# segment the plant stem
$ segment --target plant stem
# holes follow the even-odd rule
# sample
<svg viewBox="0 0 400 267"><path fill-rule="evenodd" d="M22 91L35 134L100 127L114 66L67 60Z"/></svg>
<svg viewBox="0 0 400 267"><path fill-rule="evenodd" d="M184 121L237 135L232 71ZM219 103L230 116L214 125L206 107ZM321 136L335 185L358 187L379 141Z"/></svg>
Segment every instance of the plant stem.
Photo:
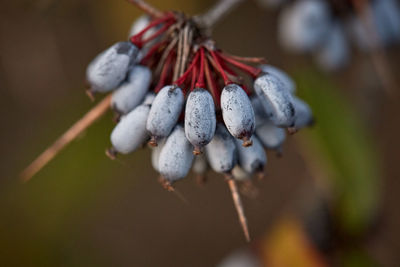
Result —
<svg viewBox="0 0 400 267"><path fill-rule="evenodd" d="M243 206L238 190L237 185L234 179L228 179L228 183L232 196L237 213L238 213L239 221L243 230L245 237L247 242L250 242L250 238L249 231L247 223L247 220L245 215Z"/></svg>
<svg viewBox="0 0 400 267"><path fill-rule="evenodd" d="M397 87L394 80L393 75L384 50L383 51L382 42L378 34L373 16L366 0L353 0L353 3L356 9L356 12L364 26L367 32L367 36L369 45L370 52L369 54L373 65L380 80L384 90L389 94L393 93L393 89Z"/></svg>
<svg viewBox="0 0 400 267"><path fill-rule="evenodd" d="M213 26L221 19L226 15L235 7L240 3L246 1L244 0L219 0L218 3L211 8L205 13L196 17L195 18L196 22L201 26L205 28L210 28Z"/></svg>
<svg viewBox="0 0 400 267"><path fill-rule="evenodd" d="M79 120L73 125L61 136L49 147L41 154L22 172L20 176L23 182L27 182L61 151L61 150L78 136L104 114L109 109L111 101L111 94L107 96L88 112Z"/></svg>

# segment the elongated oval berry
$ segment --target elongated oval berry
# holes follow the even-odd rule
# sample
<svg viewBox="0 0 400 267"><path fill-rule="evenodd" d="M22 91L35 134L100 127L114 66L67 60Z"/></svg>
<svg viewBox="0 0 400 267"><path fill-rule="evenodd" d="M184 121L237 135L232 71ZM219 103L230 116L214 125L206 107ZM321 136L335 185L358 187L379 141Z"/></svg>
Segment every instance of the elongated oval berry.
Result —
<svg viewBox="0 0 400 267"><path fill-rule="evenodd" d="M266 121L269 121L272 116L273 112L273 111L272 107L267 108L270 110L267 112L266 113L264 105L262 104L260 100L257 96L252 96L250 99L251 101L255 116L255 119L256 129Z"/></svg>
<svg viewBox="0 0 400 267"><path fill-rule="evenodd" d="M152 139L150 143L152 145L157 145L157 139L167 137L177 122L183 106L184 100L184 96L182 90L173 86L164 86L156 96L154 100L148 117L146 129L151 133Z"/></svg>
<svg viewBox="0 0 400 267"><path fill-rule="evenodd" d="M88 66L86 76L92 92L106 92L114 89L119 86L126 76L128 71L138 52L138 48L130 42L118 42L97 56Z"/></svg>
<svg viewBox="0 0 400 267"><path fill-rule="evenodd" d="M185 132L186 136L189 141L194 147L193 153L197 155L201 153L202 148L210 142L214 135L216 126L216 120L214 103L212 97L210 93L204 89L200 88L197 88L191 92L186 102L185 115Z"/></svg>
<svg viewBox="0 0 400 267"><path fill-rule="evenodd" d="M191 167L194 156L192 152L193 147L187 139L186 139L184 130L182 126L178 125L174 129L171 134L167 139L163 147L159 156L159 170L163 178L172 183L177 180L184 178L188 173Z"/></svg>
<svg viewBox="0 0 400 267"><path fill-rule="evenodd" d="M287 89L291 94L295 93L296 89L296 85L295 83L287 73L280 69L274 66L266 64L262 65L260 65L261 70L271 75L273 75L277 77L283 84L285 89Z"/></svg>
<svg viewBox="0 0 400 267"><path fill-rule="evenodd" d="M327 1L313 0L298 0L284 8L280 15L278 23L279 29L278 28L280 42L288 50L296 52L311 52L322 43L332 20L329 5Z"/></svg>
<svg viewBox="0 0 400 267"><path fill-rule="evenodd" d="M129 72L127 81L125 82L113 93L111 103L112 107L120 114L126 114L140 104L148 90L149 86L150 86L152 74L150 69L146 66L136 65Z"/></svg>
<svg viewBox="0 0 400 267"><path fill-rule="evenodd" d="M256 128L256 134L259 139L265 148L272 149L279 149L283 143L286 137L285 129L277 127L270 121L265 121L265 122Z"/></svg>
<svg viewBox="0 0 400 267"><path fill-rule="evenodd" d="M288 91L284 89L282 82L275 76L267 74L263 74L263 75L257 78L254 83L254 87L255 91L261 102L264 107L265 111L269 113L272 108L272 113L270 118L272 122L278 126L285 127L289 127L293 126L295 117L295 110L293 104L293 100L291 95Z"/></svg>
<svg viewBox="0 0 400 267"><path fill-rule="evenodd" d="M297 129L300 129L309 126L313 123L314 120L311 108L310 107L307 103L300 99L296 97L293 97L295 110L296 110L296 115L294 127Z"/></svg>
<svg viewBox="0 0 400 267"><path fill-rule="evenodd" d="M329 71L333 71L341 68L347 64L350 58L350 49L345 31L343 27L340 22L335 22L330 28L327 33L326 40L315 52L314 56L317 62L324 70Z"/></svg>
<svg viewBox="0 0 400 267"><path fill-rule="evenodd" d="M146 125L147 119L150 109L149 105L140 105L121 119L112 132L111 137L111 142L114 149L118 152L125 154L129 153L135 150L145 142L148 137L148 134L146 130Z"/></svg>
<svg viewBox="0 0 400 267"><path fill-rule="evenodd" d="M252 174L256 172L262 172L264 167L267 162L267 157L265 152L258 138L254 136L253 139L253 145L250 147L242 147L237 139L236 143L238 158L238 162L241 168L246 172Z"/></svg>
<svg viewBox="0 0 400 267"><path fill-rule="evenodd" d="M231 135L239 139L243 139L243 146L251 146L251 141L250 139L255 129L255 118L254 111L252 107L251 103L247 95L244 91L239 85L235 84L230 84L225 86L221 94L221 106L223 118L225 124L227 128Z"/></svg>
<svg viewBox="0 0 400 267"><path fill-rule="evenodd" d="M235 144L234 139L229 133L225 127L222 123L218 123L216 127L215 135L209 144L205 147L206 151L206 155L209 163L211 167L215 172L222 173L228 173L232 170L236 163L236 148Z"/></svg>

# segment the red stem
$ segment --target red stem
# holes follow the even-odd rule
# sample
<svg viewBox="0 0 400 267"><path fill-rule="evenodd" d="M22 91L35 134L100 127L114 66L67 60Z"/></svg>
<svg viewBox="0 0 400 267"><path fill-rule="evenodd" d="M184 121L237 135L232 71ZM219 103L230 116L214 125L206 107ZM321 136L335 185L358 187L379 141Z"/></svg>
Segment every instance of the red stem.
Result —
<svg viewBox="0 0 400 267"><path fill-rule="evenodd" d="M194 85L198 88L203 88L205 87L204 76L204 64L205 58L204 49L202 46L200 49L200 70L196 85Z"/></svg>
<svg viewBox="0 0 400 267"><path fill-rule="evenodd" d="M219 57L223 60L240 69L246 72L252 76L254 78L255 78L262 72L261 69L250 66L236 60L222 53L218 52L217 55Z"/></svg>
<svg viewBox="0 0 400 267"><path fill-rule="evenodd" d="M192 78L191 82L190 91L194 91L192 90L196 87L194 86L198 87L195 84L197 76L197 65L195 65L192 70Z"/></svg>
<svg viewBox="0 0 400 267"><path fill-rule="evenodd" d="M220 94L218 90L216 82L211 72L209 67L208 60L205 60L204 63L205 74L208 88L212 95L216 106L218 109L220 106Z"/></svg>
<svg viewBox="0 0 400 267"><path fill-rule="evenodd" d="M162 23L172 19L175 20L175 19L172 13L169 13L164 16L164 17L157 19L154 20L148 24L145 28L135 35L131 37L130 36L130 41L134 44L138 46L142 45L141 44L141 39L144 34L150 29Z"/></svg>
<svg viewBox="0 0 400 267"><path fill-rule="evenodd" d="M221 75L224 81L225 85L232 83L227 76L220 63L219 59L216 54L213 50L209 50L209 51L215 62L217 69L217 70Z"/></svg>
<svg viewBox="0 0 400 267"><path fill-rule="evenodd" d="M157 43L150 48L150 49L142 59L140 63L140 64L145 65L150 58L154 55L161 46L167 43L166 41L162 42Z"/></svg>
<svg viewBox="0 0 400 267"><path fill-rule="evenodd" d="M236 77L240 77L239 76L236 71L235 71L226 64L227 63L223 61L221 62L220 62L225 71L226 71L231 75ZM247 86L241 82L240 85L244 91L245 91L247 95L251 95L251 93Z"/></svg>
<svg viewBox="0 0 400 267"><path fill-rule="evenodd" d="M152 35L146 39L141 41L141 44L142 46L146 43L154 39L165 32L174 22L169 22L165 24L163 24L165 25Z"/></svg>
<svg viewBox="0 0 400 267"><path fill-rule="evenodd" d="M192 69L197 62L200 54L197 52L193 60L190 65L182 76L181 76L175 81L172 83L178 86L180 86L186 79L190 73Z"/></svg>
<svg viewBox="0 0 400 267"><path fill-rule="evenodd" d="M155 93L158 93L162 87L163 88L165 86L168 75L168 72L170 68L171 64L170 64L172 60L174 55L174 51L172 49L170 53L168 56L162 69L159 81L154 89Z"/></svg>
<svg viewBox="0 0 400 267"><path fill-rule="evenodd" d="M226 64L227 63L223 61L219 63L221 64L221 65L224 70L231 75L238 77L239 75L231 68Z"/></svg>

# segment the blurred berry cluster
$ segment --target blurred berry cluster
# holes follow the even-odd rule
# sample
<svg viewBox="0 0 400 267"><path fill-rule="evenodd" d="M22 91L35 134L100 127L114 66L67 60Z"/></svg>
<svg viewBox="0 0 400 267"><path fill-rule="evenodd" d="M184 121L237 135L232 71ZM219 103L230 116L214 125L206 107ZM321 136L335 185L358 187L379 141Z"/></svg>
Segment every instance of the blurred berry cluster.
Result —
<svg viewBox="0 0 400 267"><path fill-rule="evenodd" d="M350 61L351 53L350 43L362 51L369 52L380 47L385 47L400 41L400 8L397 0L280 0L258 0L269 7L281 7L278 24L278 32L280 41L284 48L293 52L311 54L319 66L326 70L335 70L344 66Z"/></svg>
<svg viewBox="0 0 400 267"><path fill-rule="evenodd" d="M286 135L286 129L291 133L311 124L313 120L311 110L307 104L295 96L295 84L287 74L272 66L264 64L264 59L233 56L215 47L215 43L195 21L180 13L168 12L157 18L145 16L139 18L132 25L129 41L116 43L96 57L87 68L88 93L92 96L98 92L105 93L113 90L111 104L117 115L117 124L111 134L112 147L106 153L113 159L118 153L125 154L133 152L147 142L152 148L152 165L160 174L160 181L166 189L173 190L172 184L188 175L193 163L193 170L202 176L208 167L218 173L224 174L228 179L248 180L255 174L262 174L267 158L264 148L275 150L279 152ZM257 64L252 67L249 63Z"/></svg>

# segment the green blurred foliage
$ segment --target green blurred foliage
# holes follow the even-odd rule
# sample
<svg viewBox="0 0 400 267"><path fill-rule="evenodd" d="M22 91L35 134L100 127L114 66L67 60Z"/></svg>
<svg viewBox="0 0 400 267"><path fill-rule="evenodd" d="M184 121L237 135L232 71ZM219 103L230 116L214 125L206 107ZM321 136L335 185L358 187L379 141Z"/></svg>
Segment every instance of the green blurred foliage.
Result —
<svg viewBox="0 0 400 267"><path fill-rule="evenodd" d="M372 219L376 216L380 186L379 158L371 134L363 123L361 116L357 114L355 105L348 101L328 78L314 70L306 70L296 73L295 77L299 90L299 95L309 103L315 115L316 123L314 127L301 133L300 138L307 144L302 148L311 150L307 153L311 156L311 164L321 164L323 179L328 179L328 183L332 187L334 200L333 204L343 228L349 234L355 234L362 233L370 224Z"/></svg>

